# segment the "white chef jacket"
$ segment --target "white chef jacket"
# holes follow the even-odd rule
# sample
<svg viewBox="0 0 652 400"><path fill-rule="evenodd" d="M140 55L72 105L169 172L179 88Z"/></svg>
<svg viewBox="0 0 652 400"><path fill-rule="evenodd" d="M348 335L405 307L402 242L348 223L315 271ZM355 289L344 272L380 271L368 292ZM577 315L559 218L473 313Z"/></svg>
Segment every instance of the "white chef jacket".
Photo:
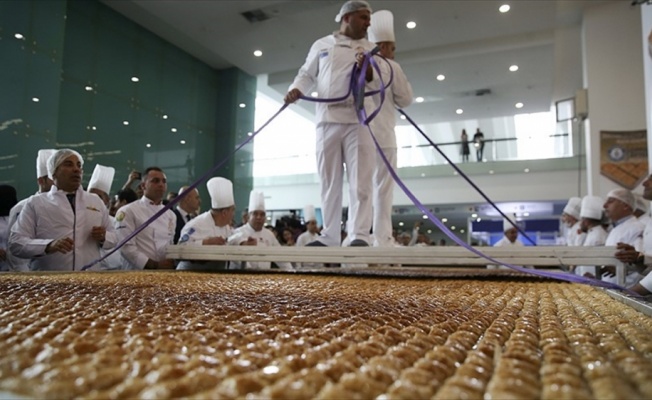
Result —
<svg viewBox="0 0 652 400"><path fill-rule="evenodd" d="M75 213L72 209L65 192L53 185L49 192L29 198L11 230L10 243L10 248L13 255L24 258L31 258L29 269L40 271L79 271L84 266L100 258L100 244L91 238L91 230L93 226L103 226L106 230L106 236L102 248L107 249L114 247L117 242L117 236L110 222L108 211L100 198L96 195L85 192L81 186L75 191ZM56 252L45 255L45 249L48 244L55 240L66 237L73 239L75 243L74 250L66 254Z"/></svg>
<svg viewBox="0 0 652 400"><path fill-rule="evenodd" d="M29 271L29 267L30 259L26 259L18 257L12 254L9 248L7 248L7 261L10 271L24 272ZM27 202L32 196L30 196L20 201L10 210L9 219L9 224L8 228L10 232L18 217ZM43 193L38 192L34 195L39 195Z"/></svg>
<svg viewBox="0 0 652 400"><path fill-rule="evenodd" d="M118 270L122 269L122 261L119 248L99 263L100 270ZM100 249L100 253L102 257L103 257L112 250L109 249ZM116 223L115 217L109 215L111 226L115 227Z"/></svg>
<svg viewBox="0 0 652 400"><path fill-rule="evenodd" d="M215 237L221 237L226 240L233 234L234 230L230 225L222 226L216 226L211 211L207 211L194 218L185 224L180 234L178 245L191 246L201 246L204 239ZM181 260L177 266L176 270L222 270L226 269L226 261L201 261Z"/></svg>
<svg viewBox="0 0 652 400"><path fill-rule="evenodd" d="M648 220L644 230L642 242L642 247L638 250L644 252L644 264L649 267L652 263L652 220ZM646 275L639 283L649 291L652 292L652 272Z"/></svg>
<svg viewBox="0 0 652 400"><path fill-rule="evenodd" d="M606 231L600 224L589 229L586 235L584 242L582 246L604 246L608 235ZM580 276L584 276L585 273L589 273L595 275L595 266L576 266L574 273Z"/></svg>
<svg viewBox="0 0 652 400"><path fill-rule="evenodd" d="M123 269L132 270L144 269L149 258L155 261L162 261L166 259L166 250L168 245L172 244L176 226L176 215L169 209L150 224L121 248L121 263ZM144 196L138 200L120 208L116 215L116 230L121 241L124 239L163 208L163 204L155 204Z"/></svg>
<svg viewBox="0 0 652 400"><path fill-rule="evenodd" d="M633 215L623 218L615 223L613 228L609 233L604 246L615 246L620 242L628 244L640 250L642 245L642 240L643 232L645 227ZM643 276L635 271L627 271L625 282L625 286L630 286L638 282ZM601 280L613 283L617 283L616 277L607 277L603 276Z"/></svg>
<svg viewBox="0 0 652 400"><path fill-rule="evenodd" d="M524 244L517 238L513 243L509 241L509 239L505 236L503 236L500 240L493 245L493 247L524 247ZM487 269L511 269L507 267L502 265L487 265Z"/></svg>
<svg viewBox="0 0 652 400"><path fill-rule="evenodd" d="M317 86L317 91L320 98L335 98L344 96L349 90L353 68L355 61L355 54L361 49L366 52L370 51L375 48L375 44L369 42L366 38L354 40L337 32L319 39L313 43L303 65L299 70L298 74L290 87L290 91L295 88L300 90L305 96L313 87ZM323 122L348 124L358 124L358 120L354 104L353 95L338 103L330 103L316 102L316 109L317 122ZM365 84L367 92L378 88L377 75L374 69L374 80ZM374 102L371 96L366 96L364 102L366 113L373 111Z"/></svg>
<svg viewBox="0 0 652 400"><path fill-rule="evenodd" d="M586 237L586 233L580 231L580 223L578 220L573 226L569 228L568 232L567 241L568 246L582 246L584 241Z"/></svg>
<svg viewBox="0 0 652 400"><path fill-rule="evenodd" d="M249 223L248 223L236 229L228 241L228 245L239 245L242 243L247 241L249 237L257 239L257 246L280 246L280 244L272 232L265 228L264 228L259 231L254 230ZM271 263L269 262L247 262L244 269L271 269ZM277 262L276 264L282 269L292 269L291 263L285 262ZM236 261L232 261L230 264L230 269L241 269L242 262Z"/></svg>
<svg viewBox="0 0 652 400"><path fill-rule="evenodd" d="M309 243L314 241L319 240L320 234L314 234L308 231L305 231L298 236L296 243L296 247L301 247L305 246ZM316 268L324 266L322 263L309 263L303 262L305 263L295 263L296 266L300 268Z"/></svg>

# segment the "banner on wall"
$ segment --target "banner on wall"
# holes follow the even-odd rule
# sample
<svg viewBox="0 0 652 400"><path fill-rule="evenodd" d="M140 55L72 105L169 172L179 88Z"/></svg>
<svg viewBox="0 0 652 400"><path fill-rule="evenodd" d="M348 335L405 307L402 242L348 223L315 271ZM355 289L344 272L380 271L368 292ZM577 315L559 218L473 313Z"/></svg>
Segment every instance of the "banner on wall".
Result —
<svg viewBox="0 0 652 400"><path fill-rule="evenodd" d="M638 130L636 131L600 131L600 137L601 149L600 153L601 163L601 174L616 183L630 190L635 188L647 177L648 171L647 130Z"/></svg>

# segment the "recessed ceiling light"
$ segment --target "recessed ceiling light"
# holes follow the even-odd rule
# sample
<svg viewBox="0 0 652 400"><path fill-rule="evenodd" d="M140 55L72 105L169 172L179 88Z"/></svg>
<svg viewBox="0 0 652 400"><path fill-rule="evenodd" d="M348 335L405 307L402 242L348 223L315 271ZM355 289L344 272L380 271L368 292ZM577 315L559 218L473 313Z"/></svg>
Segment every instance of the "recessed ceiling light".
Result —
<svg viewBox="0 0 652 400"><path fill-rule="evenodd" d="M515 107L519 109L522 108L523 108L524 104L521 102L519 102L515 104Z"/></svg>
<svg viewBox="0 0 652 400"><path fill-rule="evenodd" d="M447 218L443 218L440 220L444 223L448 222L448 219Z"/></svg>
<svg viewBox="0 0 652 400"><path fill-rule="evenodd" d="M429 228L427 231L428 234L431 234L432 232L431 228L430 230Z"/></svg>
<svg viewBox="0 0 652 400"><path fill-rule="evenodd" d="M177 132L177 128L171 128L171 132Z"/></svg>
<svg viewBox="0 0 652 400"><path fill-rule="evenodd" d="M513 72L518 71L519 68L518 65L512 65L509 67L509 71Z"/></svg>
<svg viewBox="0 0 652 400"><path fill-rule="evenodd" d="M463 112L463 109L457 109L456 112L458 115L463 114L464 110Z"/></svg>
<svg viewBox="0 0 652 400"><path fill-rule="evenodd" d="M22 34L18 33L17 32L14 36L16 39L23 40L24 38L24 36Z"/></svg>
<svg viewBox="0 0 652 400"><path fill-rule="evenodd" d="M424 98L422 97L416 97L415 100L416 103L420 103L424 102Z"/></svg>
<svg viewBox="0 0 652 400"><path fill-rule="evenodd" d="M244 103L240 103L239 106L241 108L245 108L246 106L246 104Z"/></svg>
<svg viewBox="0 0 652 400"><path fill-rule="evenodd" d="M400 118L400 119L405 120L406 120L406 119L405 115L401 115Z"/></svg>
<svg viewBox="0 0 652 400"><path fill-rule="evenodd" d="M524 171L525 173L529 173L530 171L530 169L529 168L525 168Z"/></svg>
<svg viewBox="0 0 652 400"><path fill-rule="evenodd" d="M161 117L164 119L168 119L168 115L165 114Z"/></svg>
<svg viewBox="0 0 652 400"><path fill-rule="evenodd" d="M491 170L490 169L489 174L493 174L492 175L495 173L493 172L495 171Z"/></svg>
<svg viewBox="0 0 652 400"><path fill-rule="evenodd" d="M465 231L466 230L462 229L461 228L460 233L465 233Z"/></svg>
<svg viewBox="0 0 652 400"><path fill-rule="evenodd" d="M404 223L403 222L399 222L398 225L400 226L404 226Z"/></svg>
<svg viewBox="0 0 652 400"><path fill-rule="evenodd" d="M476 221L476 222L480 222L483 220L481 218L477 218Z"/></svg>
<svg viewBox="0 0 652 400"><path fill-rule="evenodd" d="M32 100L34 102L38 102L41 100L37 97L33 97Z"/></svg>
<svg viewBox="0 0 652 400"><path fill-rule="evenodd" d="M424 214L422 217L422 219L428 219L428 216Z"/></svg>
<svg viewBox="0 0 652 400"><path fill-rule="evenodd" d="M412 29L416 28L416 22L412 21L409 21L406 25L406 26L408 29Z"/></svg>
<svg viewBox="0 0 652 400"><path fill-rule="evenodd" d="M139 78L135 76L134 75L131 79L132 82L139 82Z"/></svg>
<svg viewBox="0 0 652 400"><path fill-rule="evenodd" d="M85 86L85 90L87 91L91 91L94 89L90 86Z"/></svg>
<svg viewBox="0 0 652 400"><path fill-rule="evenodd" d="M474 213L470 216L473 218L477 218L479 216L475 213Z"/></svg>
<svg viewBox="0 0 652 400"><path fill-rule="evenodd" d="M123 120L123 125L127 126L128 124L129 126L129 121L125 120L124 122Z"/></svg>
<svg viewBox="0 0 652 400"><path fill-rule="evenodd" d="M254 56L257 57L261 57L263 54L264 53L260 50L255 50L253 53Z"/></svg>
<svg viewBox="0 0 652 400"><path fill-rule="evenodd" d="M421 173L421 177L425 177L427 175L425 173Z"/></svg>
<svg viewBox="0 0 652 400"><path fill-rule="evenodd" d="M450 226L452 227L449 229L454 230L456 229L456 226Z"/></svg>
<svg viewBox="0 0 652 400"><path fill-rule="evenodd" d="M93 131L97 130L96 126L92 126L91 128Z"/></svg>
<svg viewBox="0 0 652 400"><path fill-rule="evenodd" d="M180 140L180 144L186 144L186 141L184 140Z"/></svg>
<svg viewBox="0 0 652 400"><path fill-rule="evenodd" d="M151 144L147 143L146 146L148 148L152 147L151 146Z"/></svg>
<svg viewBox="0 0 652 400"><path fill-rule="evenodd" d="M438 74L436 78L438 81L442 81L445 80L446 77L444 76L446 75L440 74L439 75Z"/></svg>
<svg viewBox="0 0 652 400"><path fill-rule="evenodd" d="M311 96L314 97L318 97L318 92L315 91L311 93Z"/></svg>
<svg viewBox="0 0 652 400"><path fill-rule="evenodd" d="M523 215L525 217L529 217L530 215L530 213L528 212L524 212Z"/></svg>
<svg viewBox="0 0 652 400"><path fill-rule="evenodd" d="M250 138L253 134L252 132L248 132L247 134Z"/></svg>
<svg viewBox="0 0 652 400"><path fill-rule="evenodd" d="M502 13L506 13L507 12L511 9L510 5L506 4L504 4L499 7L499 11Z"/></svg>

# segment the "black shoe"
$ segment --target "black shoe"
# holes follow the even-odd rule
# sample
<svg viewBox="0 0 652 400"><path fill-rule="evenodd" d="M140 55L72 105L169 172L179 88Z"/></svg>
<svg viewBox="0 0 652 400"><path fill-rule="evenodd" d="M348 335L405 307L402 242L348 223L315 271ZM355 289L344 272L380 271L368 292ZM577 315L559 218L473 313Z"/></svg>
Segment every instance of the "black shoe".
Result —
<svg viewBox="0 0 652 400"><path fill-rule="evenodd" d="M314 241L309 243L304 246L308 247L328 247L327 245L318 240L316 240Z"/></svg>
<svg viewBox="0 0 652 400"><path fill-rule="evenodd" d="M363 240L359 239L352 240L349 246L352 247L369 247L369 244Z"/></svg>

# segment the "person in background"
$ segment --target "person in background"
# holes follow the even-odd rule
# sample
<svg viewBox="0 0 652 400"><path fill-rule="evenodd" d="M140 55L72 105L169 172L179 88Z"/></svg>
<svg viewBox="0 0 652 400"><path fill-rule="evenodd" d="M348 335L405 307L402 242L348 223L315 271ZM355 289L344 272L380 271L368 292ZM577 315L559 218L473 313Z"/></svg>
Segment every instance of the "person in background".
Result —
<svg viewBox="0 0 652 400"><path fill-rule="evenodd" d="M109 195L114 177L115 173L115 168L96 164L96 165L90 180L87 191L96 195L101 198L108 210L110 210L110 199ZM121 269L121 260L119 251L115 251L110 255L102 260L99 264L101 270L117 270ZM101 258L111 251L110 250L100 249ZM115 219L113 216L109 215L111 226L115 226Z"/></svg>
<svg viewBox="0 0 652 400"><path fill-rule="evenodd" d="M31 197L25 205L12 229L9 241L9 246L14 256L31 259L29 269L39 271L77 271L100 258L100 249L111 249L117 242L117 236L111 224L107 207L98 196L85 192L81 185L83 173L83 157L77 152L70 149L59 149L48 158L48 175L52 176L54 184L47 194Z"/></svg>
<svg viewBox="0 0 652 400"><path fill-rule="evenodd" d="M283 246L294 246L296 245L293 232L290 228L284 228L282 232L282 242Z"/></svg>
<svg viewBox="0 0 652 400"><path fill-rule="evenodd" d="M583 246L604 246L608 235L602 224L603 216L603 207L604 201L601 197L595 196L585 196L582 200L581 204L580 219L580 228L586 235ZM577 275L595 278L595 267L589 266L576 266L573 272Z"/></svg>
<svg viewBox="0 0 652 400"><path fill-rule="evenodd" d="M462 161L464 162L468 162L469 160L470 151L469 146L469 139L465 129L462 130L461 139L461 145Z"/></svg>
<svg viewBox="0 0 652 400"><path fill-rule="evenodd" d="M249 206L250 214L248 223L236 229L233 235L229 238L228 243L232 245L265 246L270 246L275 247L280 245L274 234L265 228L266 212L263 192L253 191L250 193ZM243 268L243 263L238 261L232 261L229 269L271 269L271 262L245 262ZM282 269L292 269L291 264L286 262L278 262L277 265Z"/></svg>
<svg viewBox="0 0 652 400"><path fill-rule="evenodd" d="M127 188L119 191L115 196L115 198L111 208L110 214L114 217L119 209L123 206L139 199L135 191L132 189Z"/></svg>
<svg viewBox="0 0 652 400"><path fill-rule="evenodd" d="M133 184L137 181L141 180L142 176L141 172L134 170L132 170L129 175L127 180L123 186L122 186L121 190L127 189L128 188L133 189ZM138 189L134 189L135 192Z"/></svg>
<svg viewBox="0 0 652 400"><path fill-rule="evenodd" d="M209 180L206 185L211 199L211 209L199 215L186 223L182 230L178 244L182 246L219 246L228 244L228 239L233 233L232 221L235 213L235 206L232 182L226 178L214 177ZM177 266L177 270L214 271L227 269L227 261L197 261L181 260Z"/></svg>
<svg viewBox="0 0 652 400"><path fill-rule="evenodd" d="M480 128L477 128L476 132L473 137L474 146L476 150L476 157L478 162L482 162L483 160L483 153L485 145L485 140L484 135L480 130Z"/></svg>
<svg viewBox="0 0 652 400"><path fill-rule="evenodd" d="M178 196L179 193L175 192L168 192L165 199L162 201L164 205L166 205L171 201Z"/></svg>
<svg viewBox="0 0 652 400"><path fill-rule="evenodd" d="M645 226L650 221L649 206L649 201L645 199L641 194L635 194L636 202L636 206L634 212L635 217Z"/></svg>
<svg viewBox="0 0 652 400"><path fill-rule="evenodd" d="M371 25L368 31L370 41L376 43L379 49L378 55L384 57L384 60L377 57L377 62L381 70L382 79L385 84L392 83L385 89L385 98L379 113L371 122L371 129L380 148L392 169L396 171L397 167L397 143L395 131L396 121L396 108L406 108L412 103L414 95L412 88L400 65L394 61L396 45L393 22L393 14L386 10L380 10L371 15ZM373 180L373 225L374 247L390 247L394 245L392 234L392 213L394 181L382 157L377 154ZM380 95L375 95L374 100L380 104ZM353 216L348 216L351 221Z"/></svg>
<svg viewBox="0 0 652 400"><path fill-rule="evenodd" d="M567 226L566 239L566 244L569 246L581 246L586 236L586 234L581 231L579 221L580 217L581 201L580 197L571 197L562 212L562 222Z"/></svg>
<svg viewBox="0 0 652 400"><path fill-rule="evenodd" d="M517 228L513 226L509 219L503 219L503 231L504 235L500 240L493 245L493 247L524 247L523 243L517 239L519 233ZM501 265L487 265L487 269L509 269L508 267ZM508 214L512 221L516 222L516 216L513 214Z"/></svg>
<svg viewBox="0 0 652 400"><path fill-rule="evenodd" d="M122 268L129 270L156 269L175 269L174 261L166 258L166 249L173 241L176 223L176 217L172 211L166 210L163 214L153 221L120 249ZM164 208L162 201L167 189L167 179L162 169L155 167L150 167L145 170L141 184L144 195L139 200L121 207L116 214L116 228L121 241L132 234L135 230L148 221L158 212Z"/></svg>
<svg viewBox="0 0 652 400"><path fill-rule="evenodd" d="M9 218L10 210L18 203L16 190L13 186L7 185L0 185L0 271L9 271L9 265L7 261L7 246L9 234Z"/></svg>
<svg viewBox="0 0 652 400"><path fill-rule="evenodd" d="M299 247L305 246L310 243L318 239L319 235L319 228L317 222L315 208L313 205L305 205L303 212L303 217L306 230L297 237L296 246ZM296 266L302 268L316 268L324 265L320 263L297 263Z"/></svg>
<svg viewBox="0 0 652 400"><path fill-rule="evenodd" d="M372 218L372 185L375 156L374 144L367 128L359 122L353 96L339 103L316 103L317 120L316 135L317 170L320 179L323 228L319 240L309 244L316 246L341 246L343 176L346 171L349 185L350 229L348 233L351 246L369 246ZM367 30L370 25L371 9L367 1L347 1L334 20L340 24L339 30L314 42L303 64L284 99L287 104L293 103L316 86L319 98L332 98L346 94L350 85L353 67L362 68L365 53L374 49L375 45L366 39ZM371 67L363 72L369 89L378 89L368 85L373 82L377 87L378 79ZM373 101L370 96L365 96L362 105L370 114L373 108Z"/></svg>
<svg viewBox="0 0 652 400"><path fill-rule="evenodd" d="M188 222L196 216L201 204L199 192L196 188L185 194L172 210L176 216L176 224L174 240L174 244L178 243L182 228ZM179 195L182 195L188 188L188 186L182 186L179 191Z"/></svg>

